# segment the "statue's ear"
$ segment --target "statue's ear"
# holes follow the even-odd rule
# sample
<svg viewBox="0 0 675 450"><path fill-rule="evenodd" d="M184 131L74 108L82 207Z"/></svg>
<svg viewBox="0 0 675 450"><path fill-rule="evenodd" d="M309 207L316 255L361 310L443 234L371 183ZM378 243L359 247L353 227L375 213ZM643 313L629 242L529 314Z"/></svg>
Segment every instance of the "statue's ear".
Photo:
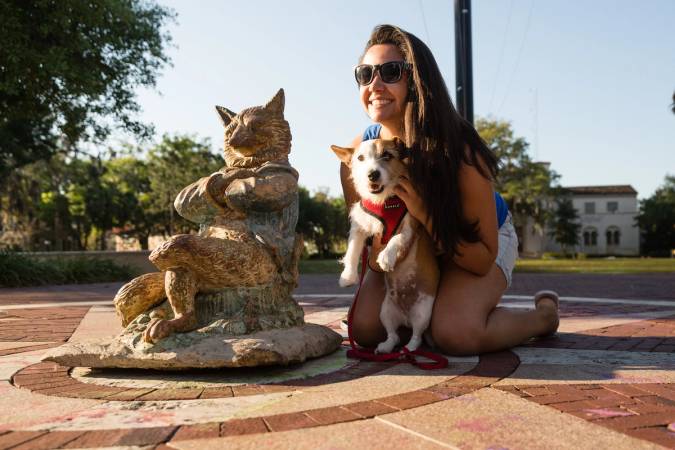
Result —
<svg viewBox="0 0 675 450"><path fill-rule="evenodd" d="M226 127L229 125L232 120L236 115L237 114L224 107L220 106L216 106L215 108L218 113L222 123Z"/></svg>
<svg viewBox="0 0 675 450"><path fill-rule="evenodd" d="M285 102L285 95L283 89L279 89L279 90L275 95L264 107L267 110L279 114L283 114L284 110Z"/></svg>
<svg viewBox="0 0 675 450"><path fill-rule="evenodd" d="M354 148L344 147L340 147L335 145L331 145L331 148L341 161L348 166L351 166L351 160L354 152Z"/></svg>

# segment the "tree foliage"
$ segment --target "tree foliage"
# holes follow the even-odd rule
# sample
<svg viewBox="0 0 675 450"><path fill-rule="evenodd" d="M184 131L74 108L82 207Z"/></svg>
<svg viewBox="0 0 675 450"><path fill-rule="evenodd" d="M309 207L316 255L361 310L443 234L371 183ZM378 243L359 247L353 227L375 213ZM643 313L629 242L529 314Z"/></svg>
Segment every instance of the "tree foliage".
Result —
<svg viewBox="0 0 675 450"><path fill-rule="evenodd" d="M554 185L559 177L554 171L550 170L547 164L533 161L528 153L529 144L523 137L515 137L509 122L479 118L476 122L476 129L488 146L496 152L501 164L500 170L494 187L504 198L508 204L516 225L524 225L528 217L532 218L536 226L542 229L546 223L550 220L551 212L550 204L554 196Z"/></svg>
<svg viewBox="0 0 675 450"><path fill-rule="evenodd" d="M127 148L95 157L87 156L78 158L55 155L49 159L32 163L14 171L0 193L1 218L0 225L0 246L26 250L58 250L105 249L105 238L113 230L122 236L138 238L142 248L147 248L148 238L151 234L169 235L174 233L194 231L198 226L184 220L173 211L173 200L181 189L192 182L217 170L222 166L222 159L211 152L208 141L200 142L188 136L165 136L161 142L149 150Z"/></svg>
<svg viewBox="0 0 675 450"><path fill-rule="evenodd" d="M58 151L74 149L78 142L103 141L116 126L141 137L148 136L151 129L134 118L140 107L134 98L137 86L155 86L158 71L170 61L164 50L171 38L162 28L174 17L171 11L150 1L118 0L0 0L0 27L3 31L0 49L0 177L28 163L48 158Z"/></svg>
<svg viewBox="0 0 675 450"><path fill-rule="evenodd" d="M562 248L563 254L567 254L570 247L573 248L580 243L580 236L579 232L581 228L579 221L579 216L577 210L575 209L571 198L562 194L555 199L556 208L550 224L550 229L549 234Z"/></svg>
<svg viewBox="0 0 675 450"><path fill-rule="evenodd" d="M671 250L675 248L675 175L666 175L664 184L657 189L652 196L640 202L639 214L636 219L637 223L641 230L642 236L642 253L651 256L668 256Z"/></svg>
<svg viewBox="0 0 675 450"><path fill-rule="evenodd" d="M340 246L346 241L349 226L344 198L330 198L326 190L320 190L312 196L307 189L300 187L299 192L299 214L297 232L302 233L306 242L314 242L319 258L325 258L334 257L336 253L341 252Z"/></svg>
<svg viewBox="0 0 675 450"><path fill-rule="evenodd" d="M201 178L209 175L221 168L224 164L222 157L213 153L208 140L200 141L193 137L181 135L175 136L165 135L159 144L150 149L147 160L149 183L149 188L152 194L147 200L145 208L148 213L152 215L157 227L154 232L168 236L178 233L184 233L196 229L197 225L184 219L177 214L173 206L173 201L181 190L185 187Z"/></svg>

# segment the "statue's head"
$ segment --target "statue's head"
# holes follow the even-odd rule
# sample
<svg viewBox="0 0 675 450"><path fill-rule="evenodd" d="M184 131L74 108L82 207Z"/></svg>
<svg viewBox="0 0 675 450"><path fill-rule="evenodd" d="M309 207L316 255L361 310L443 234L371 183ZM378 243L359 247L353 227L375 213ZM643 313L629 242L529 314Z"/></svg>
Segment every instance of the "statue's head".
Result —
<svg viewBox="0 0 675 450"><path fill-rule="evenodd" d="M215 106L225 128L224 135L224 156L227 166L246 167L256 166L266 161L285 160L290 152L291 135L289 124L284 118L284 92L281 88L274 97L264 106L256 106L245 109L237 114L222 106Z"/></svg>

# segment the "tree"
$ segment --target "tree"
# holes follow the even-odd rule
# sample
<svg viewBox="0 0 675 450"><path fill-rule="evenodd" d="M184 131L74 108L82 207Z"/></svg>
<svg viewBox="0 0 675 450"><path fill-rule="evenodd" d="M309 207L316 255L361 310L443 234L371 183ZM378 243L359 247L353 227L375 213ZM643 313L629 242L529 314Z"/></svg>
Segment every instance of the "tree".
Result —
<svg viewBox="0 0 675 450"><path fill-rule="evenodd" d="M48 158L56 152L73 150L79 142L101 142L117 127L141 137L149 136L152 129L133 118L140 108L134 99L137 86L155 87L157 72L170 61L164 50L171 38L162 28L173 16L172 12L149 1L117 0L0 0L0 27L3 31L0 54L0 180L13 170L31 162Z"/></svg>
<svg viewBox="0 0 675 450"><path fill-rule="evenodd" d="M221 168L224 164L222 157L215 155L212 151L209 140L198 141L192 137L183 135L171 136L165 135L160 143L148 151L147 167L150 186L151 196L147 201L147 212L154 214L157 219L155 232L170 236L177 233L184 233L197 229L197 225L182 218L176 213L173 204L174 200L180 191L185 187L201 178L209 175Z"/></svg>
<svg viewBox="0 0 675 450"><path fill-rule="evenodd" d="M551 214L549 206L554 196L554 185L559 177L555 172L549 169L547 164L534 162L527 153L529 145L523 137L515 137L509 122L479 118L476 122L476 128L482 138L490 148L496 152L501 164L495 188L505 199L513 216L514 224L518 226L525 225L527 218L532 218L536 227L543 229L544 225L550 220Z"/></svg>
<svg viewBox="0 0 675 450"><path fill-rule="evenodd" d="M580 237L579 232L581 228L577 211L574 207L571 198L561 195L556 198L556 208L554 216L551 221L549 234L561 246L563 254L567 255L569 246L573 248L580 243Z"/></svg>
<svg viewBox="0 0 675 450"><path fill-rule="evenodd" d="M668 256L671 250L675 248L675 175L666 175L664 184L657 189L652 196L640 202L639 214L636 218L637 225L640 227L642 238L642 244L641 253L651 256Z"/></svg>
<svg viewBox="0 0 675 450"><path fill-rule="evenodd" d="M328 258L333 257L339 245L344 243L347 237L349 227L345 203L343 198L330 198L326 190L320 190L312 196L306 188L299 187L299 216L296 230L303 235L306 242L310 241L314 243L320 258Z"/></svg>

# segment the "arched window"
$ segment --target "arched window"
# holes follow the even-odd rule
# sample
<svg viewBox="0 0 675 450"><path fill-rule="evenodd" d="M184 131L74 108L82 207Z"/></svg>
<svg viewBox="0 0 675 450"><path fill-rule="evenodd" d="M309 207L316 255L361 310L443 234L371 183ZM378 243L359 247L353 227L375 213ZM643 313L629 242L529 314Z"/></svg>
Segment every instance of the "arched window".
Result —
<svg viewBox="0 0 675 450"><path fill-rule="evenodd" d="M606 242L608 246L614 246L619 245L620 241L620 229L616 226L609 226L605 232L606 236Z"/></svg>
<svg viewBox="0 0 675 450"><path fill-rule="evenodd" d="M589 227L584 229L582 234L583 238L583 246L587 247L597 246L597 238L598 234L596 229L593 227Z"/></svg>

